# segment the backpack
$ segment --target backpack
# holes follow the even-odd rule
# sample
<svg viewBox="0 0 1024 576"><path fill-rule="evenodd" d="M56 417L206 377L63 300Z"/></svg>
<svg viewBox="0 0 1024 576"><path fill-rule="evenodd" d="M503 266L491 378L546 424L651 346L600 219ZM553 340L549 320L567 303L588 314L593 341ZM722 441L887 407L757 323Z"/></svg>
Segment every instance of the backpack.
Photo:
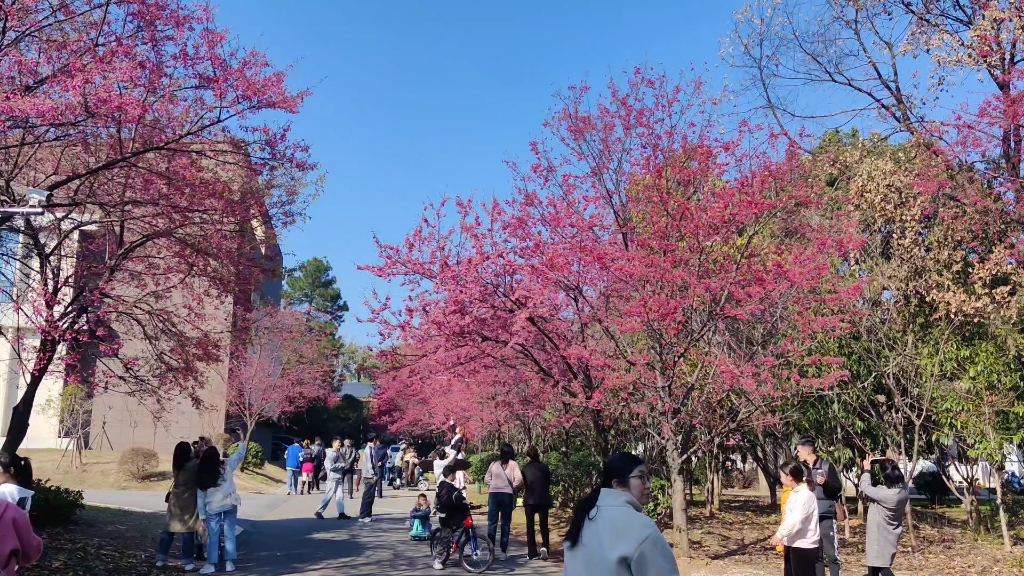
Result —
<svg viewBox="0 0 1024 576"><path fill-rule="evenodd" d="M445 481L438 484L434 504L435 510L440 514L447 514L455 507L454 496L458 489L450 482Z"/></svg>

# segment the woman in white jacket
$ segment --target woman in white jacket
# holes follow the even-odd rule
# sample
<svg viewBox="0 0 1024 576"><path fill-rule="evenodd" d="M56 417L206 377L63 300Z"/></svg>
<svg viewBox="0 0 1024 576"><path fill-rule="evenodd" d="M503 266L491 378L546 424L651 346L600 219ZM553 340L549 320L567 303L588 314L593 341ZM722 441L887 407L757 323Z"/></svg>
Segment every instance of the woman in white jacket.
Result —
<svg viewBox="0 0 1024 576"><path fill-rule="evenodd" d="M248 443L240 440L244 438L240 429L236 429L240 442L236 452L226 462L222 462L219 451L213 446L207 447L200 457L197 487L197 508L199 517L204 523L208 537L207 556L207 563L198 573L209 574L215 572L219 557L219 541L222 528L224 534L225 572L233 572L235 568L233 561L237 558L236 539L236 528L238 508L241 502L233 477L235 471L244 459Z"/></svg>
<svg viewBox="0 0 1024 576"><path fill-rule="evenodd" d="M622 452L612 455L604 464L601 484L575 505L570 525L565 538L565 561L564 576L679 576L678 567L671 549L654 521L642 513L643 506L650 501L651 480L645 461L634 454Z"/></svg>
<svg viewBox="0 0 1024 576"><path fill-rule="evenodd" d="M809 469L805 465L795 462L787 462L780 466L780 478L783 486L791 488L783 516L783 522L771 540L773 546L784 545L784 576L815 576L820 546L820 535L818 519L818 508L812 476Z"/></svg>

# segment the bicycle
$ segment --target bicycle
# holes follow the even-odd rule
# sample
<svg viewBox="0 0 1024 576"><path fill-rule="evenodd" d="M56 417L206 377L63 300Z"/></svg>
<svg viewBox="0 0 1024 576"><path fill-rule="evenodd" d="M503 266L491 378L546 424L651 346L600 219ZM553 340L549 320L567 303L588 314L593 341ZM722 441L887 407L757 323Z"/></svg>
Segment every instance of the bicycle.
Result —
<svg viewBox="0 0 1024 576"><path fill-rule="evenodd" d="M434 528L430 535L431 557L445 565L453 551L458 552L462 566L468 573L482 573L491 567L494 561L494 545L489 538L478 538L473 521L472 515L468 515L461 528L454 529L442 527Z"/></svg>

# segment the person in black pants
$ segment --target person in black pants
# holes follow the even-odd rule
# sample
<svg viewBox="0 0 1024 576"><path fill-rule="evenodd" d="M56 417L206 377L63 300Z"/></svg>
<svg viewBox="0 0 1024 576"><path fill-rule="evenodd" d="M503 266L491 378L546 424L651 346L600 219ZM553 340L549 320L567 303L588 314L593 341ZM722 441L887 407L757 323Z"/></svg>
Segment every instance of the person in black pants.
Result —
<svg viewBox="0 0 1024 576"><path fill-rule="evenodd" d="M326 455L326 451L321 438L317 436L312 447L313 451L314 464L313 485L316 491L321 491L320 478L321 473L324 469L324 464Z"/></svg>
<svg viewBox="0 0 1024 576"><path fill-rule="evenodd" d="M548 517L552 502L550 489L552 475L549 467L540 460L539 450L534 446L527 448L528 463L524 467L522 471L525 488L523 503L526 520L528 555L528 560L540 559L546 561L548 557L549 541ZM542 544L539 553L536 545L535 522L538 517Z"/></svg>
<svg viewBox="0 0 1024 576"><path fill-rule="evenodd" d="M378 471L382 471L382 467L378 466L378 448L380 443L375 434L371 433L368 437L369 442L362 458L362 472L363 492L360 505L359 522L368 523L372 521L373 512L372 508L377 494L377 488L381 483L382 476L378 476Z"/></svg>
<svg viewBox="0 0 1024 576"><path fill-rule="evenodd" d="M375 445L375 462L377 498L383 498L384 479L386 474L385 470L389 456L389 451L387 446L381 443L378 439ZM365 477L364 484L365 486Z"/></svg>

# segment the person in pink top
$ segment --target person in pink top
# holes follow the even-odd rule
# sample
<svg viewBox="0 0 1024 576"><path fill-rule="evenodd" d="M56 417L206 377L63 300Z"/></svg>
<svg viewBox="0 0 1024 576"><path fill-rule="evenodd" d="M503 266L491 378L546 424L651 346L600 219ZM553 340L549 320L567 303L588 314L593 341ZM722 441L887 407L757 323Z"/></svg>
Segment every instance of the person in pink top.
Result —
<svg viewBox="0 0 1024 576"><path fill-rule="evenodd" d="M507 552L509 540L512 513L515 507L515 494L523 484L523 476L515 460L515 454L512 446L507 443L500 448L499 459L492 463L488 469L485 478L485 483L489 486L488 507L488 536L493 543L498 544L497 535L500 520L501 535L500 546L500 551L497 555L498 559L503 560L507 559Z"/></svg>
<svg viewBox="0 0 1024 576"><path fill-rule="evenodd" d="M13 576L19 567L25 567L37 561L42 553L42 540L34 533L27 513L16 505L5 500L0 500L0 572L6 576Z"/></svg>

